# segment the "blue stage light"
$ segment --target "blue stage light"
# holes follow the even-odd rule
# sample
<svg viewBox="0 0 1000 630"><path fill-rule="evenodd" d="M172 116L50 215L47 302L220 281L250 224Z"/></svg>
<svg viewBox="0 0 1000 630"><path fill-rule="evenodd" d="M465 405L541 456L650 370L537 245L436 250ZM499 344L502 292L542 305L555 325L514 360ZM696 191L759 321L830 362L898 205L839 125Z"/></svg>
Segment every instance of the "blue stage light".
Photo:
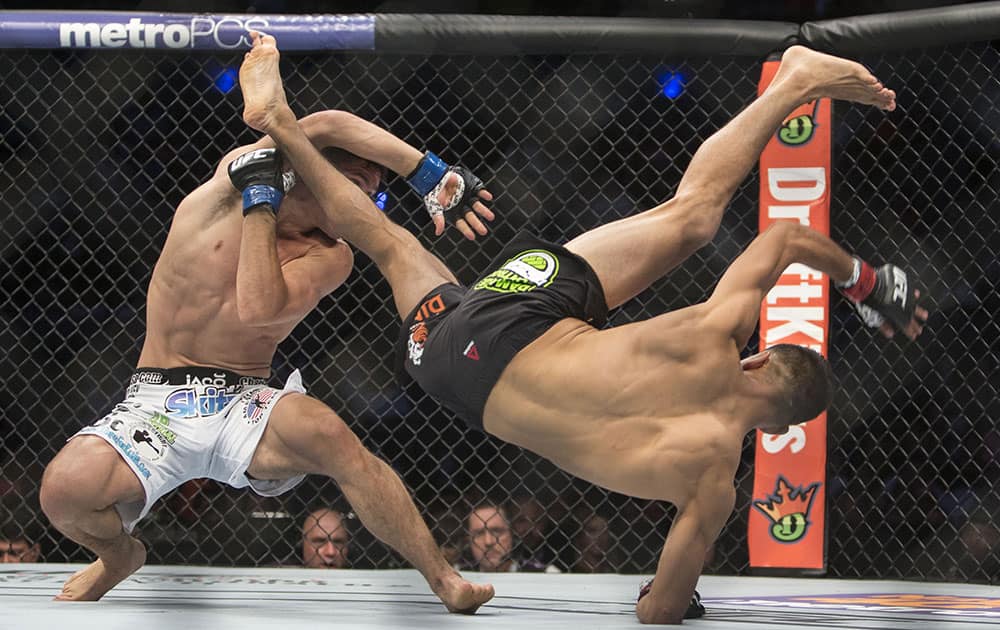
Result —
<svg viewBox="0 0 1000 630"><path fill-rule="evenodd" d="M685 76L679 72L668 72L661 76L659 81L662 86L662 94L668 98L675 99L683 93L687 80Z"/></svg>
<svg viewBox="0 0 1000 630"><path fill-rule="evenodd" d="M226 68L215 78L215 87L224 94L229 92L236 86L238 74L236 68Z"/></svg>

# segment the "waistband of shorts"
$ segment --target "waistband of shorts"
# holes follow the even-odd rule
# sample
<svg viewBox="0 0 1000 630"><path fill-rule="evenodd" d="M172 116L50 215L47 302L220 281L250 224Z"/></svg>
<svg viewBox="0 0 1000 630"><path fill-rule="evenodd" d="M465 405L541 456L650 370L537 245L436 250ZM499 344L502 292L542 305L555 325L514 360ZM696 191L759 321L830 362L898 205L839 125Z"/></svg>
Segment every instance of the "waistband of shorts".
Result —
<svg viewBox="0 0 1000 630"><path fill-rule="evenodd" d="M144 367L137 369L130 378L130 385L139 384L172 386L191 385L210 385L218 387L246 387L267 384L267 378L256 376L244 375L227 370L217 368L193 366L189 367L165 368Z"/></svg>

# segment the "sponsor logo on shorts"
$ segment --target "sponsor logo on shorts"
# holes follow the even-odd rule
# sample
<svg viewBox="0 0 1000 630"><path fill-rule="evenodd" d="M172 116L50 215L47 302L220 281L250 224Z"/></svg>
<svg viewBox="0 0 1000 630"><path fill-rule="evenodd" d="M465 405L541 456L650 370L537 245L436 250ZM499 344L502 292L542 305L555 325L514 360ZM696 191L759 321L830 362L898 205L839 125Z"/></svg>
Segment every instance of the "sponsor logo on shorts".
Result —
<svg viewBox="0 0 1000 630"><path fill-rule="evenodd" d="M791 118L782 124L777 134L778 140L783 144L790 146L798 146L806 143L813 138L816 125L815 119L822 99L817 99L814 103L813 111L809 114L802 114Z"/></svg>
<svg viewBox="0 0 1000 630"><path fill-rule="evenodd" d="M164 375L157 372L139 372L132 375L130 381L131 384L162 384L164 381Z"/></svg>
<svg viewBox="0 0 1000 630"><path fill-rule="evenodd" d="M421 364L425 343L429 333L426 324L419 322L410 327L410 334L408 338L408 358L414 365L418 366Z"/></svg>
<svg viewBox="0 0 1000 630"><path fill-rule="evenodd" d="M420 322L427 318L444 312L447 308L442 298L441 294L436 294L421 304L414 318L415 322Z"/></svg>
<svg viewBox="0 0 1000 630"><path fill-rule="evenodd" d="M264 388L253 393L249 400L244 407L244 415L249 425L254 425L260 421L273 399L276 393L273 389Z"/></svg>
<svg viewBox="0 0 1000 630"><path fill-rule="evenodd" d="M200 394L195 388L185 388L176 390L170 393L166 398L163 405L169 416L177 418L194 418L214 415L220 413L238 396L234 393L229 391L225 388L221 388L214 386L206 386Z"/></svg>
<svg viewBox="0 0 1000 630"><path fill-rule="evenodd" d="M150 419L150 424L155 431L159 434L162 439L172 446L176 440L176 433L169 429L170 418L158 412L154 412Z"/></svg>
<svg viewBox="0 0 1000 630"><path fill-rule="evenodd" d="M480 357L476 346L474 340L473 340L468 343L462 355L472 360L478 361Z"/></svg>
<svg viewBox="0 0 1000 630"><path fill-rule="evenodd" d="M784 476L779 475L774 493L763 499L753 499L753 507L766 516L771 522L769 533L774 540L781 543L795 543L802 539L806 534L810 525L809 516L815 494L822 483L815 482L807 486L792 486Z"/></svg>
<svg viewBox="0 0 1000 630"><path fill-rule="evenodd" d="M132 443L109 427L104 433L119 449L124 457L133 463L136 469L144 478L149 479L151 475L149 468L143 463L142 458L137 450L133 447Z"/></svg>
<svg viewBox="0 0 1000 630"><path fill-rule="evenodd" d="M550 252L544 250L537 249L521 252L503 264L500 269L495 270L478 282L472 289L479 290L486 290L502 293L520 293L550 285L557 276L559 268L558 258Z"/></svg>

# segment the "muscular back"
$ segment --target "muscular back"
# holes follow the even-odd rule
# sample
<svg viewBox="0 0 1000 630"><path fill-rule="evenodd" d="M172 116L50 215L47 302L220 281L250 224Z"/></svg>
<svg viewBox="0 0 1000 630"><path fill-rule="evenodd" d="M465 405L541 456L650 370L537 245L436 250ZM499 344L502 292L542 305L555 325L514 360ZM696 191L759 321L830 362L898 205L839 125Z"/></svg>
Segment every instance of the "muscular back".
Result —
<svg viewBox="0 0 1000 630"><path fill-rule="evenodd" d="M277 345L317 303L318 299L341 284L351 269L353 259L347 244L330 238L318 230L298 224L293 229L283 224L283 217L302 215L305 205L313 202L308 192L294 190L287 196L278 216L277 239L278 258L283 270L307 257L325 268L322 287L293 318L266 325L250 325L241 320L237 307L237 276L243 225L240 196L228 180L224 168L228 161L252 147L245 147L230 154L212 179L188 195L178 206L161 255L154 269L147 297L147 333L138 365L144 367L213 366L253 375L267 375Z"/></svg>
<svg viewBox="0 0 1000 630"><path fill-rule="evenodd" d="M732 409L731 387L740 376L739 357L734 343L701 327L700 305L641 322L601 331L572 318L560 322L517 355L494 388L485 410L485 428L491 433L543 455L571 473L611 489L639 497L666 500L683 506L692 495L698 480L708 475L731 480L738 464L742 434L737 435L726 421Z"/></svg>

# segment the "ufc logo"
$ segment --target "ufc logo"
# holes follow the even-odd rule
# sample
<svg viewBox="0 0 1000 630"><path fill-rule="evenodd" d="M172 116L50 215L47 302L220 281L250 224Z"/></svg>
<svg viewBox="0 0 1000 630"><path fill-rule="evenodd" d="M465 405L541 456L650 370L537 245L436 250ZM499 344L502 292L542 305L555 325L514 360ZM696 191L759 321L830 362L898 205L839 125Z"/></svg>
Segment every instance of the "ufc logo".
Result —
<svg viewBox="0 0 1000 630"><path fill-rule="evenodd" d="M242 167L249 162L259 159L263 160L271 157L276 149L259 149L244 154L235 159L230 167L231 170L236 170Z"/></svg>
<svg viewBox="0 0 1000 630"><path fill-rule="evenodd" d="M906 303L907 291L907 277L904 271L896 267L892 267L894 283L893 297L892 298L894 302L898 302L904 307Z"/></svg>

